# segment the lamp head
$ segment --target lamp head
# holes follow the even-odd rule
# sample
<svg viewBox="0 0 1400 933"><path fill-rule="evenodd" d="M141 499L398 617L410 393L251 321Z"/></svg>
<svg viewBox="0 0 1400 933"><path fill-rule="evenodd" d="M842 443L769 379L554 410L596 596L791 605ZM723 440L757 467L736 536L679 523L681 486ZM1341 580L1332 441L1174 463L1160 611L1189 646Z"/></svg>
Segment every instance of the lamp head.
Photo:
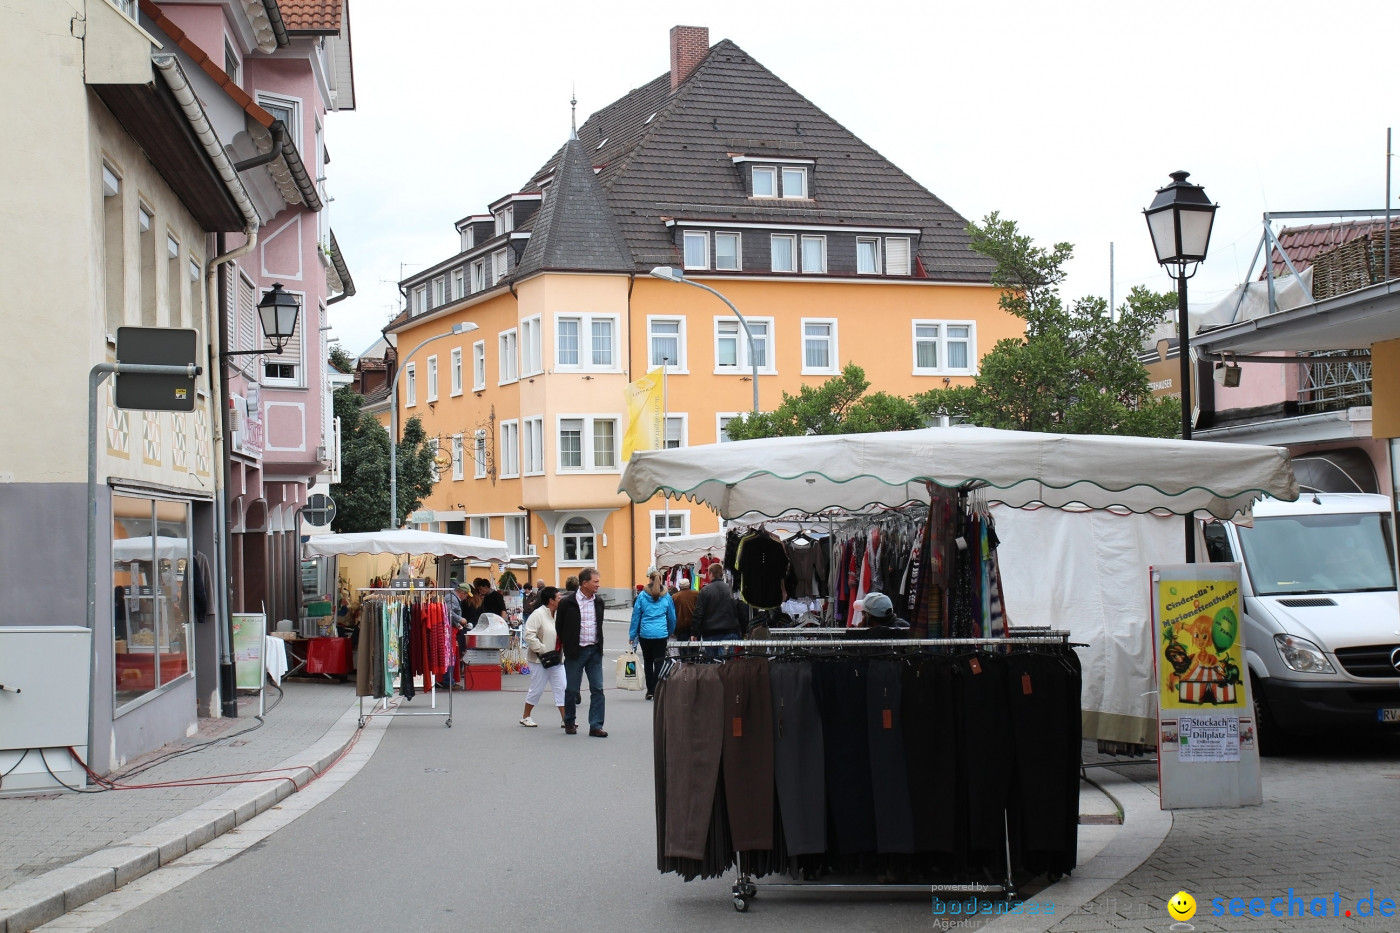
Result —
<svg viewBox="0 0 1400 933"><path fill-rule="evenodd" d="M653 267L649 274L654 277L670 281L686 281L682 270L672 267L664 266Z"/></svg>
<svg viewBox="0 0 1400 933"><path fill-rule="evenodd" d="M457 335L478 330L479 328L478 324L474 322L459 322L453 326L451 333Z"/></svg>
<svg viewBox="0 0 1400 933"><path fill-rule="evenodd" d="M294 334L300 305L296 296L284 291L281 283L274 283L258 304L258 311L261 325L265 338L274 345L278 353L282 352Z"/></svg>
<svg viewBox="0 0 1400 933"><path fill-rule="evenodd" d="M1154 201L1144 212L1159 264L1184 266L1203 261L1206 255L1217 205L1210 202L1202 187L1188 182L1189 172L1178 171L1171 173L1172 183L1158 190Z"/></svg>

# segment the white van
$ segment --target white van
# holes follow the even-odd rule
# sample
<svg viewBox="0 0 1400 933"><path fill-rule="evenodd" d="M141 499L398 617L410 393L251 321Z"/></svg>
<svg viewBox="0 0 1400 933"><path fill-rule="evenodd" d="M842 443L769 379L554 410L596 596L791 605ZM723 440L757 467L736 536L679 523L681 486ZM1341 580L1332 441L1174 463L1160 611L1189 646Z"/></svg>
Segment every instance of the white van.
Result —
<svg viewBox="0 0 1400 933"><path fill-rule="evenodd" d="M1247 655L1262 749L1266 752L1283 750L1292 735L1348 730L1400 730L1400 622L1389 498L1373 494L1304 493L1295 503L1266 499L1255 504L1253 528L1218 522L1203 527L1210 561L1239 561L1243 564L1242 589Z"/></svg>

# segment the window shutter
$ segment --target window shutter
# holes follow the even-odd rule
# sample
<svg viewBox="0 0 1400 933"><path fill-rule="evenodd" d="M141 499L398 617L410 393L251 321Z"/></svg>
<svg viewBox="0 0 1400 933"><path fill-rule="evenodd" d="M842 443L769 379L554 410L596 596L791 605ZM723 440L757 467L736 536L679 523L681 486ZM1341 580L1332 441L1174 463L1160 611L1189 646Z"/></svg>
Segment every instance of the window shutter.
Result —
<svg viewBox="0 0 1400 933"><path fill-rule="evenodd" d="M256 291L252 283L240 278L238 282L238 295L237 330L235 348L242 350L250 350L258 347L257 339L262 335L256 308Z"/></svg>
<svg viewBox="0 0 1400 933"><path fill-rule="evenodd" d="M910 275L910 238L893 237L886 240L886 255L887 275Z"/></svg>

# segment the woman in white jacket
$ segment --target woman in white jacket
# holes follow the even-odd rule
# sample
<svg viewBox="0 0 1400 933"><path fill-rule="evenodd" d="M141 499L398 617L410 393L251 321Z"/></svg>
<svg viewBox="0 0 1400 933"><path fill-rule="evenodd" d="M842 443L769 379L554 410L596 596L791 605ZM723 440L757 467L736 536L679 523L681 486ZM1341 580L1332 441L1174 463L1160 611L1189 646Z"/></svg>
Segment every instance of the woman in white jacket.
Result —
<svg viewBox="0 0 1400 933"><path fill-rule="evenodd" d="M550 687L553 698L559 710L562 722L564 718L565 670L562 662L546 669L540 661L540 654L554 650L558 643L554 619L561 592L556 587L544 587L539 593L539 604L526 621L523 633L531 675L528 691L525 699L523 716L519 721L522 726L535 728L538 724L530 717L534 706L542 698L546 685Z"/></svg>

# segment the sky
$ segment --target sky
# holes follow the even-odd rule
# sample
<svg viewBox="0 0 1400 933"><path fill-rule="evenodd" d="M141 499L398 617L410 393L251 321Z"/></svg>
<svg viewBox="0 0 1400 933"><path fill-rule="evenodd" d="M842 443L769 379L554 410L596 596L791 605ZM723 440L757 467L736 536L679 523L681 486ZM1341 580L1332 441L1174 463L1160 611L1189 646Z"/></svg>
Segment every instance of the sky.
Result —
<svg viewBox="0 0 1400 933"><path fill-rule="evenodd" d="M397 281L459 252L455 221L518 189L568 138L571 94L578 95L578 121L669 69L669 30L673 25L707 26L712 44L726 37L971 221L998 210L1044 247L1065 240L1075 246L1062 296L1110 295L1110 244L1118 302L1137 284L1168 292L1174 283L1155 261L1142 212L1175 170L1185 170L1219 206L1207 260L1189 285L1192 307L1214 302L1247 277L1266 211L1384 210L1387 127L1400 127L1400 101L1383 51L1400 18L1395 0L1185 0L1171 4L1077 0L922 0L889 17L887 8L822 0L797 5L713 0L686 14L673 4L627 0L479 4L465 0L351 0L351 20L356 109L329 116L326 131L330 220L358 293L329 309L333 335L353 357L369 347L402 304Z"/></svg>

